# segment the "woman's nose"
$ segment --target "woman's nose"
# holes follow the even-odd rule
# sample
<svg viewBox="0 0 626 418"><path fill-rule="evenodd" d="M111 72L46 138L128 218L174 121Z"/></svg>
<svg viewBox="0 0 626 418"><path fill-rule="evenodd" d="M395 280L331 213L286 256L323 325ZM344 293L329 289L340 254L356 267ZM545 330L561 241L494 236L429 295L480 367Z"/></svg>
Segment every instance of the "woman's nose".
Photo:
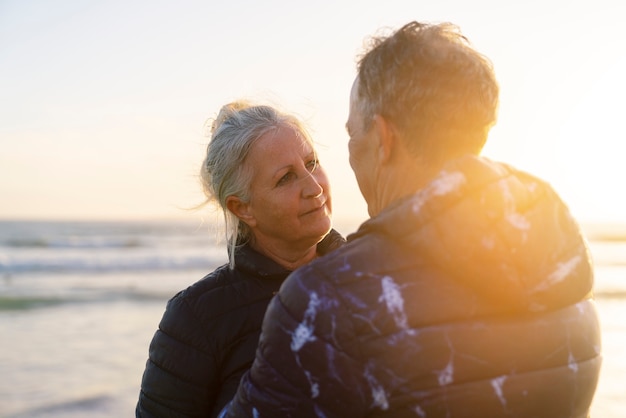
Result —
<svg viewBox="0 0 626 418"><path fill-rule="evenodd" d="M313 173L311 173L306 177L305 181L305 185L303 191L304 197L310 197L315 198L321 196L323 192L323 188Z"/></svg>

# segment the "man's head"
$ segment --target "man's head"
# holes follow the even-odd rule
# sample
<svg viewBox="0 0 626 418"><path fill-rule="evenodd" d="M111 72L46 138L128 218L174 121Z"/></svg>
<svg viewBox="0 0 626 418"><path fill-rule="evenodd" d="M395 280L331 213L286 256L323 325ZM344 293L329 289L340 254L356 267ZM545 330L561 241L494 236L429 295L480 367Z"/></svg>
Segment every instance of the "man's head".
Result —
<svg viewBox="0 0 626 418"><path fill-rule="evenodd" d="M364 123L363 130L368 131L376 114L381 116L396 129L410 153L425 160L445 160L469 153L478 155L484 145L489 131L496 121L499 89L490 61L471 47L468 41L453 24L426 24L411 21L388 37L373 37L369 50L360 59L358 65L358 76L355 83L355 104Z"/></svg>

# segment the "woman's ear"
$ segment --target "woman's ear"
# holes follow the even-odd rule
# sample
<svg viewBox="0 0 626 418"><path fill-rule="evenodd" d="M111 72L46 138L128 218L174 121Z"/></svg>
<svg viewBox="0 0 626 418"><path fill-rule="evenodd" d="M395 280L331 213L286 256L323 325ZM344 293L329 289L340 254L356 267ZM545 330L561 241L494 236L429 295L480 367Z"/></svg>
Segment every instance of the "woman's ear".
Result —
<svg viewBox="0 0 626 418"><path fill-rule="evenodd" d="M249 203L242 201L239 197L231 195L226 198L226 205L227 209L243 222L247 224L248 226L253 227L256 225L256 220L252 213Z"/></svg>

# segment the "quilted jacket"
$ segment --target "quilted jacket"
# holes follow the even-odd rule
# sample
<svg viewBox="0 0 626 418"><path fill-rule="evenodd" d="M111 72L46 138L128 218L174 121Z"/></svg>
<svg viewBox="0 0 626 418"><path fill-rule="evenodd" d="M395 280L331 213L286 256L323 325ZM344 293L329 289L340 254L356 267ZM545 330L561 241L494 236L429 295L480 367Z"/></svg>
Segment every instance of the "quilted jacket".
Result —
<svg viewBox="0 0 626 418"><path fill-rule="evenodd" d="M558 418L587 417L597 383L601 363L600 328L592 295L593 271L586 243L568 209L547 183L511 167L480 157L466 157L453 161L423 191L396 203L362 225L344 247L292 273L268 308L253 368L245 374L236 396L227 412L226 417L513 417Z"/></svg>
<svg viewBox="0 0 626 418"><path fill-rule="evenodd" d="M143 376L136 412L136 417L215 417L226 402L232 399L243 373L251 366L257 345L264 313L269 302L290 272L248 246L243 246L236 251L234 271L227 265L221 266L198 282L174 296L168 303L166 310L150 345L149 356ZM318 246L318 253L324 254L346 242L334 229Z"/></svg>

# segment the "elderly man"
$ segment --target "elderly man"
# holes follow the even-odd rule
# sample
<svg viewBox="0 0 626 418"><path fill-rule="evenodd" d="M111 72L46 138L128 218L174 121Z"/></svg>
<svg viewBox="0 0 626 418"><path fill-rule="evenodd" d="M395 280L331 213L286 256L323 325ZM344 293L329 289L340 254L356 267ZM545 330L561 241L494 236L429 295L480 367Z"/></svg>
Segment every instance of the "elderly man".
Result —
<svg viewBox="0 0 626 418"><path fill-rule="evenodd" d="M591 295L593 272L584 238L566 206L547 183L531 175L478 156L496 119L498 88L490 61L473 49L454 25L411 22L387 37L375 38L369 51L361 58L351 95L348 122L350 161L371 216L342 248L297 270L287 279L267 311L254 366L244 377L225 417L587 417L597 383L601 363L599 323Z"/></svg>

